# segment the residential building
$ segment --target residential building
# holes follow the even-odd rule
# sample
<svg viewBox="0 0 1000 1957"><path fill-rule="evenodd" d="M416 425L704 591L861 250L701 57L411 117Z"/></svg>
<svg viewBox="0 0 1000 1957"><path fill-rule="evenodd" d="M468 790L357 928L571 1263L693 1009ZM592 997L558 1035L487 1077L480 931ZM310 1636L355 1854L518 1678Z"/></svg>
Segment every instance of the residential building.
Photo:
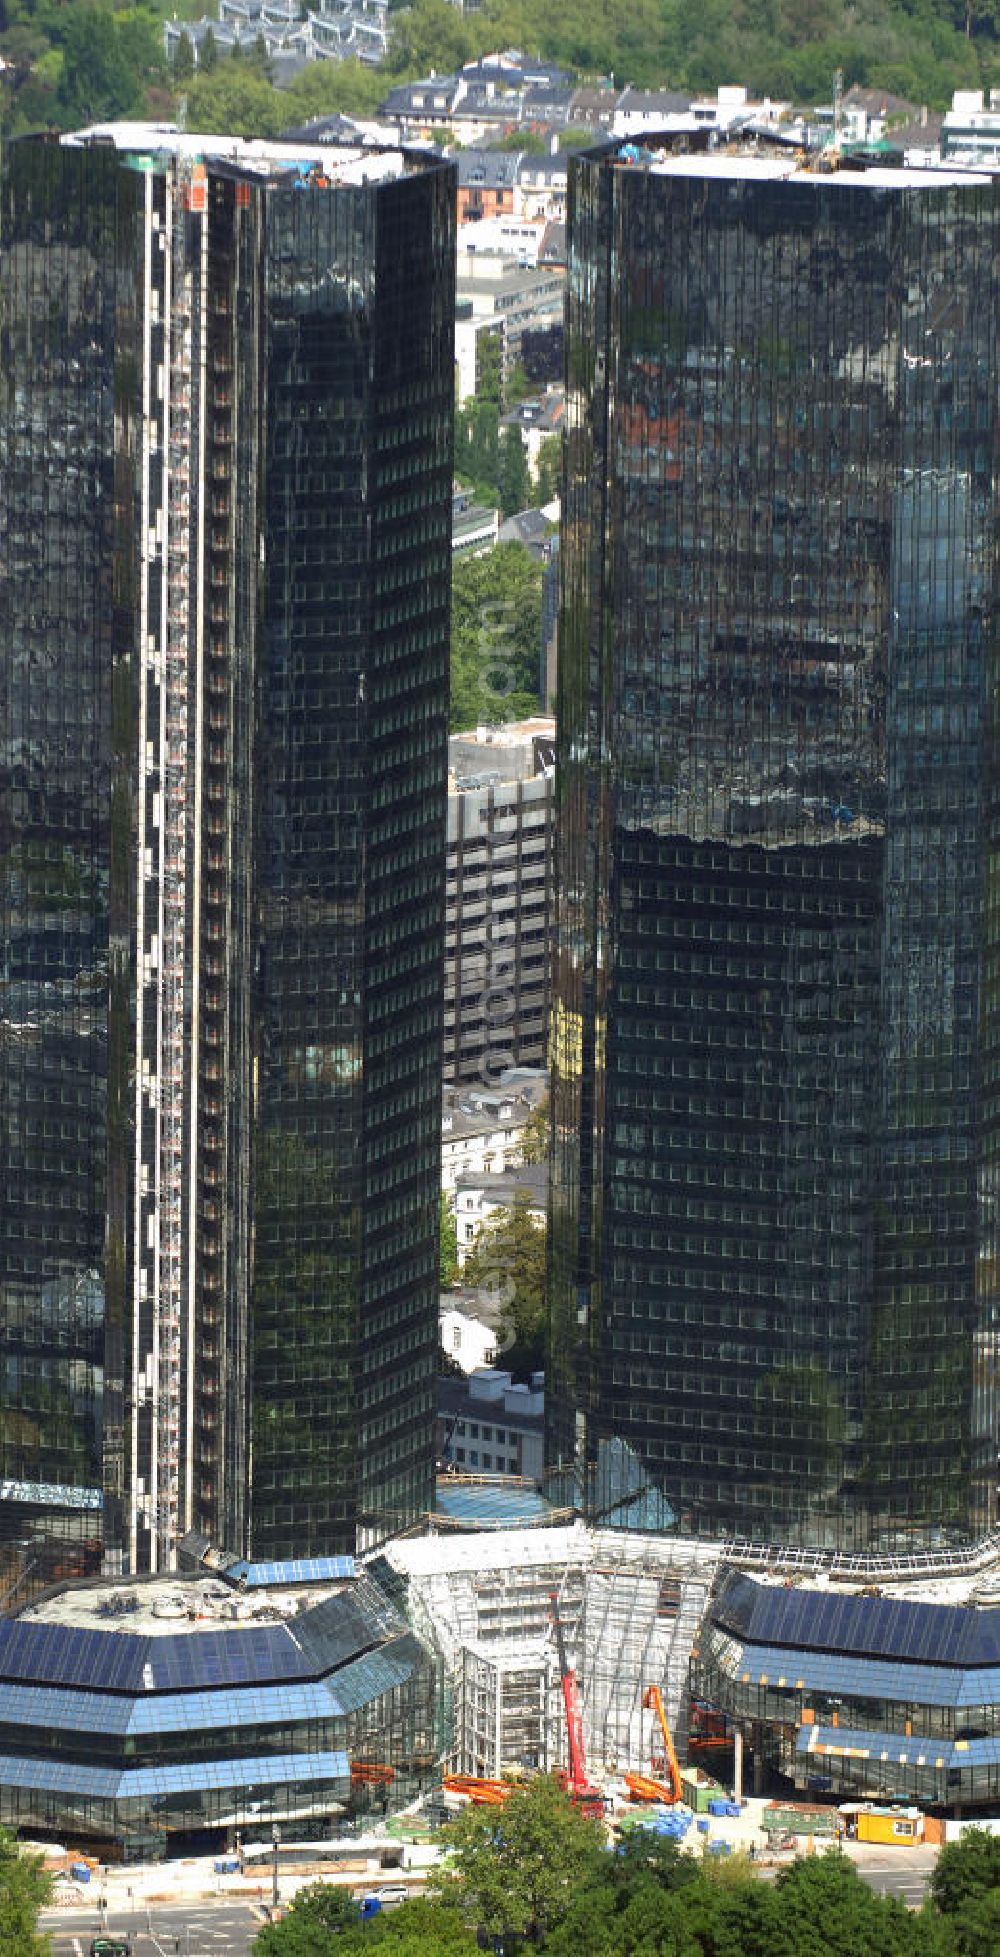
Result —
<svg viewBox="0 0 1000 1957"><path fill-rule="evenodd" d="M541 443L552 435L562 436L565 418L565 390L561 387L549 387L541 396L527 396L501 417L501 428L515 426L522 436L532 474L537 471Z"/></svg>
<svg viewBox="0 0 1000 1957"><path fill-rule="evenodd" d="M492 506L475 504L472 489L456 484L452 499L452 535L451 544L453 555L476 556L485 554L493 548L498 540L500 521L498 509Z"/></svg>
<svg viewBox="0 0 1000 1957"><path fill-rule="evenodd" d="M553 1007L552 1356L547 1385L554 1489L600 1513L605 1466L626 1448L686 1530L853 1548L967 1542L995 1526L1000 1105L994 1088L1000 1028L992 977L997 951L994 599L999 535L994 460L1000 188L972 172L815 167L773 142L656 137L575 162L571 197L567 433L559 687Z"/></svg>
<svg viewBox="0 0 1000 1957"><path fill-rule="evenodd" d="M494 1301L489 1294L453 1291L442 1294L440 1303L439 1336L441 1349L448 1359L464 1373L469 1374L484 1366L493 1366L497 1356L498 1332L498 1313ZM439 1420L441 1394L439 1377ZM439 1442L439 1463L442 1458Z"/></svg>
<svg viewBox="0 0 1000 1957"><path fill-rule="evenodd" d="M605 84L585 85L575 89L570 105L569 122L572 127L594 132L595 140L612 132L613 119L620 93L610 82Z"/></svg>
<svg viewBox="0 0 1000 1957"><path fill-rule="evenodd" d="M491 329L501 335L501 375L505 383L512 368L521 361L524 334L547 328L562 328L565 285L565 274L561 267L521 267L513 260L489 256L482 262L472 259L457 283L459 304L468 307L471 334Z"/></svg>
<svg viewBox="0 0 1000 1957"><path fill-rule="evenodd" d="M459 1175L516 1168L522 1158L526 1124L547 1095L547 1077L542 1067L513 1067L494 1088L476 1086L446 1087L443 1100L441 1189L453 1195Z"/></svg>
<svg viewBox="0 0 1000 1957"><path fill-rule="evenodd" d="M508 1068L546 1064L552 891L553 724L542 719L450 738L449 751L444 1024L444 1075L452 1083L475 1081L492 1088Z"/></svg>
<svg viewBox="0 0 1000 1957"><path fill-rule="evenodd" d="M944 115L940 129L940 149L942 157L962 164L996 166L1000 159L1000 90L990 90L988 104L982 90L954 91L951 109Z"/></svg>
<svg viewBox="0 0 1000 1957"><path fill-rule="evenodd" d="M513 1475L537 1481L542 1475L544 1423L544 1374L533 1374L530 1383L514 1383L511 1373L486 1364L470 1374L466 1381L448 1377L439 1380L439 1459L460 1473Z"/></svg>
<svg viewBox="0 0 1000 1957"><path fill-rule="evenodd" d="M518 542L540 563L547 565L558 555L558 532L559 504L557 499L544 508L532 508L517 512L501 524L498 533L498 542Z"/></svg>
<svg viewBox="0 0 1000 1957"><path fill-rule="evenodd" d="M0 706L3 985L0 1096L4 1202L0 1231L0 1530L13 1543L63 1530L116 1572L167 1569L190 1527L263 1555L352 1552L426 1509L431 1486L437 1305L454 232L451 166L393 148L307 150L116 124L62 139L18 142L4 164L0 277L5 388L0 411L0 632L6 651Z"/></svg>
<svg viewBox="0 0 1000 1957"><path fill-rule="evenodd" d="M520 155L512 151L466 148L459 151L456 161L458 173L458 224L501 216L514 217Z"/></svg>
<svg viewBox="0 0 1000 1957"><path fill-rule="evenodd" d="M545 237L545 223L541 220L498 216L471 219L461 224L458 235L457 270L459 277L474 276L486 260L493 260L492 272L515 267L533 267L537 265Z"/></svg>
<svg viewBox="0 0 1000 1957"><path fill-rule="evenodd" d="M526 152L518 157L516 208L524 219L565 221L568 177L567 154L556 151L545 156Z"/></svg>
<svg viewBox="0 0 1000 1957"><path fill-rule="evenodd" d="M388 52L388 0L323 0L319 10L303 10L296 0L219 0L218 16L187 21L176 17L163 22L164 48L168 62L174 62L182 37L187 38L196 66L200 65L205 38L209 37L220 55L253 51L261 43L276 81L290 81L308 61L356 59L368 65L378 65Z"/></svg>
<svg viewBox="0 0 1000 1957"><path fill-rule="evenodd" d="M685 92L674 90L642 90L628 83L613 101L610 123L605 112L602 121L609 134L622 138L639 137L649 132L668 129L680 122L684 125L689 121L692 97Z"/></svg>
<svg viewBox="0 0 1000 1957"><path fill-rule="evenodd" d="M511 1168L477 1171L465 1168L456 1176L454 1194L457 1234L458 1262L460 1277L481 1229L502 1210L523 1209L533 1222L545 1226L548 1183L548 1169L544 1163L517 1164Z"/></svg>

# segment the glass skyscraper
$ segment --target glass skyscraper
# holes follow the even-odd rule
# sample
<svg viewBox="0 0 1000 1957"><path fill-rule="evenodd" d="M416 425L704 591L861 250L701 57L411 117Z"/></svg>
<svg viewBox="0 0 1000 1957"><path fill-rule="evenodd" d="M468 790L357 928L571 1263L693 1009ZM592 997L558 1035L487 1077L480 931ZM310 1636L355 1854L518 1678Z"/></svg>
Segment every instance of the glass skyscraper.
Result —
<svg viewBox="0 0 1000 1957"><path fill-rule="evenodd" d="M0 189L0 1512L8 1538L39 1514L123 1569L168 1567L186 1529L268 1556L354 1550L425 1510L432 1490L445 816L453 305L452 169L402 150L288 149L121 126L10 146Z"/></svg>
<svg viewBox="0 0 1000 1957"><path fill-rule="evenodd" d="M669 136L592 153L572 166L568 318L568 443L560 652L549 1452L554 1482L594 1516L714 1534L862 1548L972 1539L996 1521L1000 943L997 717L998 189L973 175L822 166L768 144L718 154Z"/></svg>

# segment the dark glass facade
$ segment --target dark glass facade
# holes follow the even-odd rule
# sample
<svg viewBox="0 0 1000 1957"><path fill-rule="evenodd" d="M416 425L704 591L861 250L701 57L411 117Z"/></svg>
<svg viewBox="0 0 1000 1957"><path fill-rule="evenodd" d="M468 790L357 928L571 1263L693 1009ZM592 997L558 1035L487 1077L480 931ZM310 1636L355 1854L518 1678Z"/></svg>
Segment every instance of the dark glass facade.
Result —
<svg viewBox="0 0 1000 1957"><path fill-rule="evenodd" d="M0 1236L0 1479L9 1502L74 1511L73 1490L103 1491L105 1554L113 1567L165 1567L186 1528L268 1553L350 1550L429 1506L433 1467L453 308L451 169L397 153L331 152L311 165L279 150L249 164L209 139L139 156L122 130L111 145L20 142L7 155L2 192L0 463L0 826L3 974L0 1098L4 1191Z"/></svg>
<svg viewBox="0 0 1000 1957"><path fill-rule="evenodd" d="M319 206L296 191L274 193L266 250L268 599L258 780L261 1019L254 1292L253 1551L346 1549L377 1538L431 1506L437 1306L450 518L453 271L452 178L448 169L415 174L370 192L337 192Z"/></svg>
<svg viewBox="0 0 1000 1957"><path fill-rule="evenodd" d="M969 1537L992 1526L996 1514L997 1104L996 677L996 190L984 180L878 173L812 174L779 155L672 154L653 145L630 160L605 151L573 166L568 314L569 419L561 631L549 1461L591 1514L612 1514L624 1494L649 1488L666 1518L697 1532L847 1546Z"/></svg>

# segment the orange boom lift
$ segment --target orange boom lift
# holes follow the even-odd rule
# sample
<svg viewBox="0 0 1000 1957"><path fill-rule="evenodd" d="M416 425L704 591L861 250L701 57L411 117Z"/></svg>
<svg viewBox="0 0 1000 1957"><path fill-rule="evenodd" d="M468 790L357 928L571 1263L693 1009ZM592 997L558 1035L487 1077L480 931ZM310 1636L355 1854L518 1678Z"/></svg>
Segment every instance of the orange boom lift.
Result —
<svg viewBox="0 0 1000 1957"><path fill-rule="evenodd" d="M644 1690L642 1704L644 1709L656 1711L663 1741L664 1761L670 1781L633 1773L626 1773L624 1779L631 1795L638 1800L675 1804L682 1799L682 1788L679 1764L667 1720L659 1686L653 1684Z"/></svg>

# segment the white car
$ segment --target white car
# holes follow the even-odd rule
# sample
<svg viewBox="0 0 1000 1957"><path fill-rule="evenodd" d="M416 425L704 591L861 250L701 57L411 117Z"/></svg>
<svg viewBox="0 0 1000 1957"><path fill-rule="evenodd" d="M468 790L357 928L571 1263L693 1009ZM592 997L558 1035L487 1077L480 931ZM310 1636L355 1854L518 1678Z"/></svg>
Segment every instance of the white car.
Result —
<svg viewBox="0 0 1000 1957"><path fill-rule="evenodd" d="M406 1886L401 1884L385 1885L374 1892L383 1908L391 1908L407 1901L409 1892Z"/></svg>

